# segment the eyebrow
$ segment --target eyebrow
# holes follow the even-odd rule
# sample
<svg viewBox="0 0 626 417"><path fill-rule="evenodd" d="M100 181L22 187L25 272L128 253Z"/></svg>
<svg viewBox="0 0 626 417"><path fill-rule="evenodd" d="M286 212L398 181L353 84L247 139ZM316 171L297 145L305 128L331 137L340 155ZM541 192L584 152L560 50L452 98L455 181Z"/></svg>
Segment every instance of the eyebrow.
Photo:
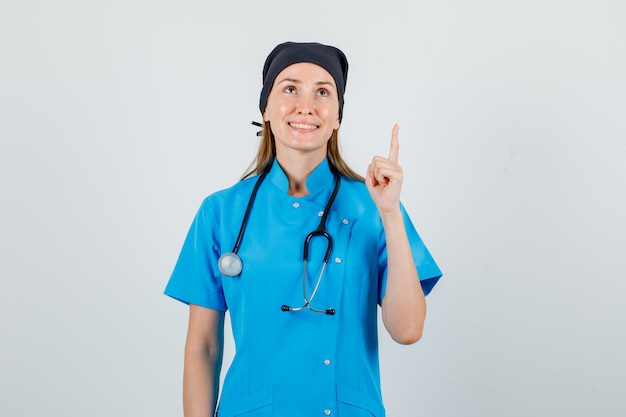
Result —
<svg viewBox="0 0 626 417"><path fill-rule="evenodd" d="M278 84L285 83L285 82L292 83L302 83L302 81L297 79L287 78L286 78L278 81ZM328 81L319 81L314 84L319 85L328 85L332 87L334 87L334 85L332 82Z"/></svg>

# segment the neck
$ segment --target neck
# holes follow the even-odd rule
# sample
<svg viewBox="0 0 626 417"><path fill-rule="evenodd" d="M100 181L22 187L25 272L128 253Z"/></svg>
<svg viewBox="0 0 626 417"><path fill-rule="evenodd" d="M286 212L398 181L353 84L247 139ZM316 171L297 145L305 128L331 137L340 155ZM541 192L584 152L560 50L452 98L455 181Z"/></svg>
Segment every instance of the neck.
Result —
<svg viewBox="0 0 626 417"><path fill-rule="evenodd" d="M297 157L293 157L293 155L281 155L277 153L277 160L289 180L289 187L288 194L295 197L301 197L309 194L306 185L307 179L311 172L322 162L326 155L298 155Z"/></svg>

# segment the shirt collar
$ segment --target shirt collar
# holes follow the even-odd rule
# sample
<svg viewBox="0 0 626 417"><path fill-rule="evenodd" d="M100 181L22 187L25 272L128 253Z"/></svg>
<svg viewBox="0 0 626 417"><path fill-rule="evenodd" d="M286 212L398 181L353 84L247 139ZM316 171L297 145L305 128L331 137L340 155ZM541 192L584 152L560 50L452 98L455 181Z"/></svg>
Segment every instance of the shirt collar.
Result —
<svg viewBox="0 0 626 417"><path fill-rule="evenodd" d="M314 196L323 191L325 191L332 187L334 183L334 176L330 169L327 158L325 158L309 175L306 182L307 189L310 196ZM284 171L276 159L275 159L267 178L277 187L282 191L287 193L289 188L289 181Z"/></svg>

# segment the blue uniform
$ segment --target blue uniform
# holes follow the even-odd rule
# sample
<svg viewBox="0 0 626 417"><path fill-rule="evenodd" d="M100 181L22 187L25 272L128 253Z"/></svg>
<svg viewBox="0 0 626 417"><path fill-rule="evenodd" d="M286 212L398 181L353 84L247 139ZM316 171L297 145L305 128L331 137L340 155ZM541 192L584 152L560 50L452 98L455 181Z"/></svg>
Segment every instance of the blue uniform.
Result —
<svg viewBox="0 0 626 417"><path fill-rule="evenodd" d="M218 409L218 417L317 417L330 416L349 417L383 417L385 413L381 396L378 355L377 306L384 296L387 272L385 235L377 209L363 183L343 177L338 194L326 221L326 227L334 242L330 258L317 293L311 304L316 309L335 308L336 315L317 314L305 309L295 312L281 312L281 305L300 307L303 303L303 248L306 235L317 228L321 215L333 189L334 178L325 159L307 178L308 196L297 198L288 195L288 179L276 161L259 189L238 254L243 262L243 272L237 277L222 276L217 267L219 255L232 250L256 178L250 178L206 198L197 213L165 292L178 300L230 313L236 353L225 378ZM406 212L402 209L408 236L422 286L426 295L441 276L441 272L415 230ZM312 240L307 267L307 288L309 297L320 271L326 247L325 238L316 237Z"/></svg>

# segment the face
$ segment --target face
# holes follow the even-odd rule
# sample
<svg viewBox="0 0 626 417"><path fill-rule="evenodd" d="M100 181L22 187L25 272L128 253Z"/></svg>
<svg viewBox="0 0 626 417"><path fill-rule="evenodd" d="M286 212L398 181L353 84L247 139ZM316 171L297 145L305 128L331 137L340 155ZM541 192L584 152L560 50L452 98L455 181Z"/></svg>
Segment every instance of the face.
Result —
<svg viewBox="0 0 626 417"><path fill-rule="evenodd" d="M277 157L287 152L306 153L319 153L320 157L325 157L327 143L333 131L339 128L339 99L334 79L326 70L316 64L308 63L297 63L286 68L278 74L268 97L266 109L263 115L264 120L269 121L275 140Z"/></svg>

